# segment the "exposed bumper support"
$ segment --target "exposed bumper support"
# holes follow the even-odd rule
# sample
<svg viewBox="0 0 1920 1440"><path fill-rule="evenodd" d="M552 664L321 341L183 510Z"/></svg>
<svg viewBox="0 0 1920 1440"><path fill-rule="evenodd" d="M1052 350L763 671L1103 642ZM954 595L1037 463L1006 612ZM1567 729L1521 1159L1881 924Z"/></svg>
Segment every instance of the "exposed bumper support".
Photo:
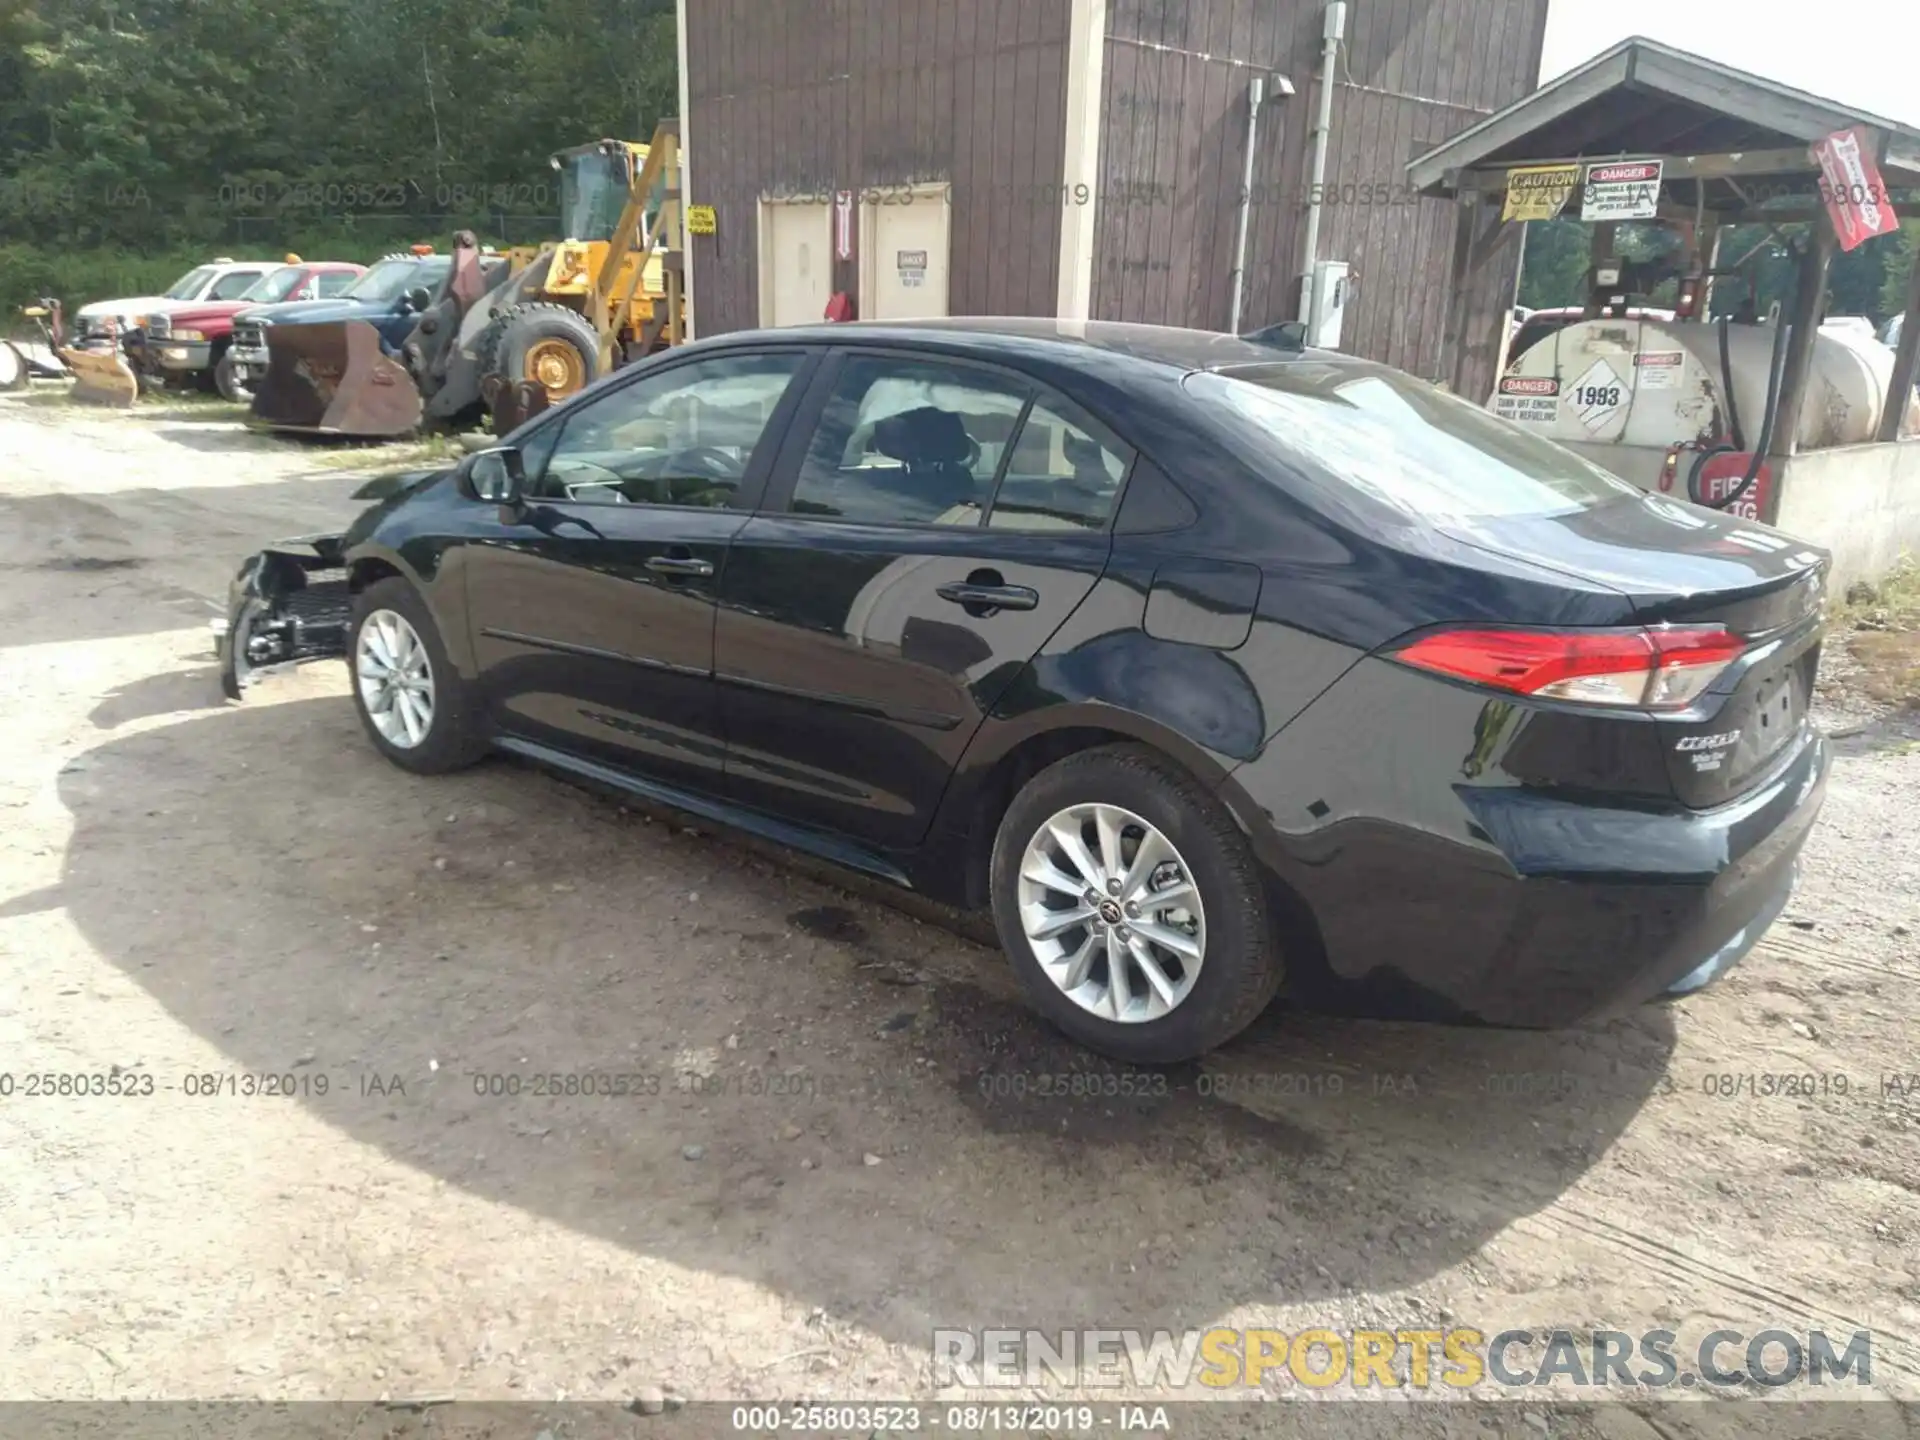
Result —
<svg viewBox="0 0 1920 1440"><path fill-rule="evenodd" d="M227 619L215 623L222 687L228 698L238 700L252 680L266 670L345 654L351 602L348 578L341 552L341 536L302 537L271 546L247 559L229 587Z"/></svg>

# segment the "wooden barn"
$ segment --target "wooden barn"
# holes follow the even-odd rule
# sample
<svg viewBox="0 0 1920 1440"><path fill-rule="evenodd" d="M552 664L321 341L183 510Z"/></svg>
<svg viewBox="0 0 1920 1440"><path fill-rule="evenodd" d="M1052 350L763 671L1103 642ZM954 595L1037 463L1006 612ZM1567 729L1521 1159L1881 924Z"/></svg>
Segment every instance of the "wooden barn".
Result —
<svg viewBox="0 0 1920 1440"><path fill-rule="evenodd" d="M695 334L819 320L830 306L860 318L1002 314L1163 323L1242 332L1301 317L1349 351L1437 375L1446 316L1456 207L1410 190L1407 162L1535 88L1549 0L814 0L681 0L681 108L693 229L688 260ZM1475 276L1474 310L1506 309L1513 295L1513 264Z"/></svg>

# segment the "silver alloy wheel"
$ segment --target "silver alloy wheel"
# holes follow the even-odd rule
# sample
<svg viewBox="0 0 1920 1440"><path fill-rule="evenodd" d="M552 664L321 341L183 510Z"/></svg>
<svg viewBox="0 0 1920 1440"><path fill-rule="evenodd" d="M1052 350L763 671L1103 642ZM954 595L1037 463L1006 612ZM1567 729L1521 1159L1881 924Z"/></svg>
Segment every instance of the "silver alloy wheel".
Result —
<svg viewBox="0 0 1920 1440"><path fill-rule="evenodd" d="M1144 1023L1164 1017L1186 1000L1198 978L1205 955L1205 912L1190 870L1166 836L1132 812L1110 805L1082 804L1056 813L1031 839L1021 860L1018 896L1022 929L1043 972L1071 1001L1100 1018L1123 1023Z"/></svg>
<svg viewBox="0 0 1920 1440"><path fill-rule="evenodd" d="M426 648L407 619L393 610L379 609L369 614L360 630L356 659L357 682L365 709L382 736L396 748L413 749L424 741L433 722L435 695L431 666Z"/></svg>

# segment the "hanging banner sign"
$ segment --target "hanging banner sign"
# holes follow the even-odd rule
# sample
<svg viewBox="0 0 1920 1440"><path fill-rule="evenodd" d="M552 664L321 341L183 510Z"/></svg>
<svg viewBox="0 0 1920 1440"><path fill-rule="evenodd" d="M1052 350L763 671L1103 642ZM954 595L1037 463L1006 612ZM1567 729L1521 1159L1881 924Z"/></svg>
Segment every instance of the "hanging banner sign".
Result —
<svg viewBox="0 0 1920 1440"><path fill-rule="evenodd" d="M1574 165L1514 168L1507 172L1505 201L1502 218L1504 222L1522 221L1526 222L1551 220L1557 218L1580 184L1582 167Z"/></svg>
<svg viewBox="0 0 1920 1440"><path fill-rule="evenodd" d="M843 190L836 193L834 205L835 217L835 244L836 258L843 262L853 258L853 192Z"/></svg>
<svg viewBox="0 0 1920 1440"><path fill-rule="evenodd" d="M1897 231L1901 225L1872 153L1872 140L1862 126L1831 134L1810 148L1811 154L1822 170L1821 191L1841 249L1849 253L1870 239Z"/></svg>
<svg viewBox="0 0 1920 1440"><path fill-rule="evenodd" d="M1586 166L1581 220L1591 223L1652 219L1657 217L1664 162L1652 161L1606 162Z"/></svg>

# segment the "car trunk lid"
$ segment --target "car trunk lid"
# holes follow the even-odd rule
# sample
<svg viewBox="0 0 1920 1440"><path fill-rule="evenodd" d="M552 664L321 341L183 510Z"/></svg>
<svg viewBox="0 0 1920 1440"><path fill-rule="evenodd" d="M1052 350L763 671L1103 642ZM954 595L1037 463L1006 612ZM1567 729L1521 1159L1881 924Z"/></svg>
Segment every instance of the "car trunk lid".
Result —
<svg viewBox="0 0 1920 1440"><path fill-rule="evenodd" d="M1721 626L1748 642L1742 654L1685 710L1653 715L1675 794L1688 807L1707 808L1735 799L1776 771L1810 736L1808 713L1823 633L1822 609L1830 560L1825 552L1764 526L1711 510L1649 496L1558 515L1444 521L1439 527L1454 538L1491 552L1518 556L1613 586L1630 598L1637 620L1648 626Z"/></svg>

